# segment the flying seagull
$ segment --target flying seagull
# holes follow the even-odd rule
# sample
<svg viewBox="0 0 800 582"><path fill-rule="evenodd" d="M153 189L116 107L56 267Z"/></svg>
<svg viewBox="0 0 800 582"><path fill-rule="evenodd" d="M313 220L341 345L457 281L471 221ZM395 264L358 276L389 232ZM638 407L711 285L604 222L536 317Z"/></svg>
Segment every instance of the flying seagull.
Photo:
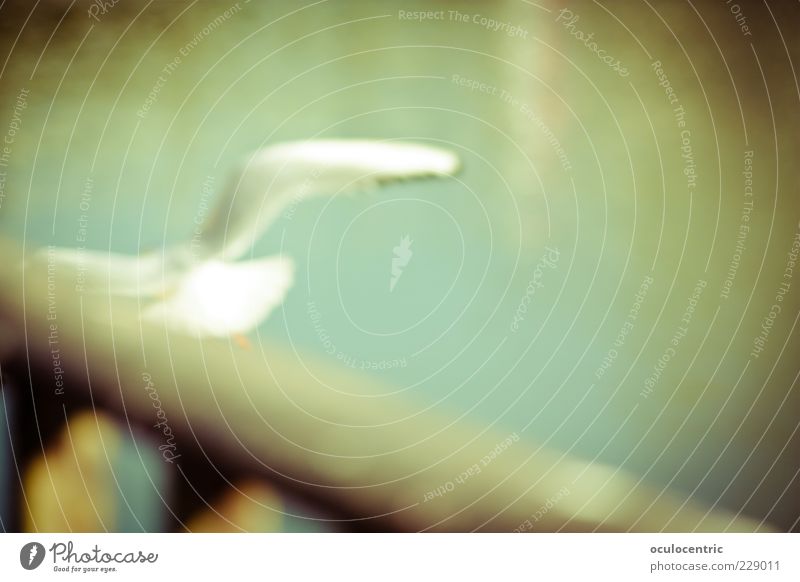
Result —
<svg viewBox="0 0 800 582"><path fill-rule="evenodd" d="M163 323L169 328L201 337L241 335L255 328L283 301L294 280L293 262L289 257L275 256L239 261L287 208L313 196L368 191L386 183L402 180L452 175L461 167L458 157L451 151L419 143L364 140L310 140L277 144L254 152L231 177L203 229L192 240L155 252L133 255L68 248L47 249L48 257L59 265L70 265L83 272L84 291L139 298L142 304L141 318Z"/></svg>

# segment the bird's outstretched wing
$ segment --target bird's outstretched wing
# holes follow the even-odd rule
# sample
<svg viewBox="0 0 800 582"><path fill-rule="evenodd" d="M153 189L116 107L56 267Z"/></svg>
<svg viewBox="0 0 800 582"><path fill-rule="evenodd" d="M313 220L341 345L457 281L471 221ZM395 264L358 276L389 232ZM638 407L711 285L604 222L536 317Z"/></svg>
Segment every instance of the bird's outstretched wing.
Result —
<svg viewBox="0 0 800 582"><path fill-rule="evenodd" d="M255 152L229 181L199 239L199 257L233 260L245 254L283 211L311 196L365 190L387 182L428 177L452 175L458 171L460 164L456 154L445 149L416 143L344 139L340 140L316 140L282 143Z"/></svg>
<svg viewBox="0 0 800 582"><path fill-rule="evenodd" d="M73 271L77 290L93 293L107 293L111 295L148 297L158 295L171 285L177 274L174 269L165 268L164 257L157 253L148 253L140 255L130 255L77 248L48 247L37 250L34 260L45 262L54 269Z"/></svg>

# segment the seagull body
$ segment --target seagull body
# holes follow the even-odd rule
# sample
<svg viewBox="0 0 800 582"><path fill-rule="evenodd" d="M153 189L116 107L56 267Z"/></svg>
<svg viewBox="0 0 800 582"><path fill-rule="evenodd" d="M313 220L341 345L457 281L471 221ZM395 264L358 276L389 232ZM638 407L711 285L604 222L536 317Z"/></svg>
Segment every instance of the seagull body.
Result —
<svg viewBox="0 0 800 582"><path fill-rule="evenodd" d="M258 326L284 299L293 283L294 266L291 258L279 256L240 261L287 207L317 195L332 195L370 190L388 182L454 174L460 167L455 153L439 148L415 143L362 140L312 140L285 143L267 147L252 154L227 183L218 203L196 239L165 249L136 256L68 248L48 249L48 258L58 265L71 265L82 275L84 291L139 298L142 302L141 318L164 324L170 329L202 337L244 334Z"/></svg>
<svg viewBox="0 0 800 582"><path fill-rule="evenodd" d="M204 261L187 271L173 291L144 309L142 317L155 321L162 321L171 329L199 336L220 336L244 334L266 319L272 310L281 304L293 283L293 263L290 258L275 256L255 260L240 262L228 262L217 260Z"/></svg>

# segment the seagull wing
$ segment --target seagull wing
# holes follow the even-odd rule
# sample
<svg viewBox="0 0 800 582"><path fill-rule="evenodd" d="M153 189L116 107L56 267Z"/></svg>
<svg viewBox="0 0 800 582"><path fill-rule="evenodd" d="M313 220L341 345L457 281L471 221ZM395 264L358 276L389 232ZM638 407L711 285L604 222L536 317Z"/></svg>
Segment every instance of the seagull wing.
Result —
<svg viewBox="0 0 800 582"><path fill-rule="evenodd" d="M365 140L312 140L278 144L255 152L229 181L220 199L195 244L196 257L234 260L245 254L284 210L311 196L366 190L388 182L427 177L452 175L459 170L460 163L455 153L441 148L409 142L388 142Z"/></svg>
<svg viewBox="0 0 800 582"><path fill-rule="evenodd" d="M108 252L87 250L81 248L47 247L37 251L34 258L38 261L46 261L49 268L60 270L65 269L73 271L77 290L92 293L108 293L112 295L148 297L162 293L175 275L169 270L165 270L162 257L154 253L139 255L126 255Z"/></svg>

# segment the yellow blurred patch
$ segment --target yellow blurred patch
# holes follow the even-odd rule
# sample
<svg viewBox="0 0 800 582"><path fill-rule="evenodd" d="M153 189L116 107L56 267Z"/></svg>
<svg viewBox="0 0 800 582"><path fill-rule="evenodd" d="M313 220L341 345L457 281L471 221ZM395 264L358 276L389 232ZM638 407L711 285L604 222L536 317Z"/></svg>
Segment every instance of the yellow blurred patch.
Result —
<svg viewBox="0 0 800 582"><path fill-rule="evenodd" d="M283 524L282 513L282 502L274 489L268 485L258 481L248 481L238 485L237 489L226 491L216 503L194 515L186 524L188 530L195 533L232 532L280 532Z"/></svg>
<svg viewBox="0 0 800 582"><path fill-rule="evenodd" d="M118 455L121 442L120 427L106 415L92 412L85 412L74 416L65 426L55 443L51 444L40 457L32 461L24 471L23 480L23 528L30 532L83 532L114 531L117 520L116 510L117 490L113 475L112 466Z"/></svg>

